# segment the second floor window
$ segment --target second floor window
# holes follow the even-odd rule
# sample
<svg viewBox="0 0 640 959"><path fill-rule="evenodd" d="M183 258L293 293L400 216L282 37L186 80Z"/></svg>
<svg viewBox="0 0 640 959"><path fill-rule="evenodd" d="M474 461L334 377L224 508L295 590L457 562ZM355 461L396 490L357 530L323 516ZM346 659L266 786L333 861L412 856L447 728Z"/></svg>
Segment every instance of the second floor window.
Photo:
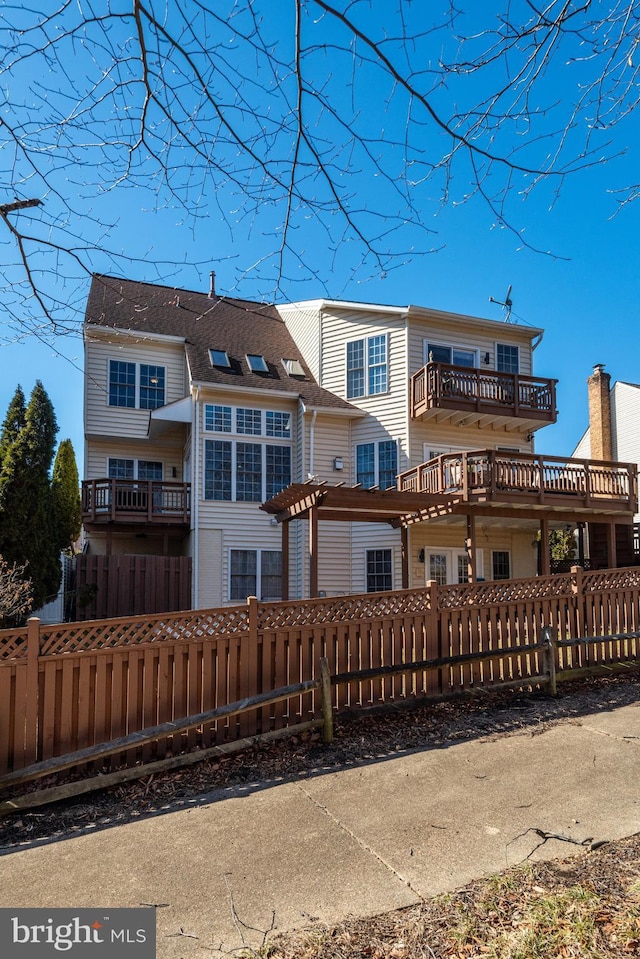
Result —
<svg viewBox="0 0 640 959"><path fill-rule="evenodd" d="M204 454L204 498L208 500L221 500L247 502L262 502L277 494L291 482L291 450L289 446L260 443L250 443L231 440L212 440L206 439Z"/></svg>
<svg viewBox="0 0 640 959"><path fill-rule="evenodd" d="M109 360L108 406L153 410L165 404L165 387L166 371L164 366L141 364L117 360Z"/></svg>
<svg viewBox="0 0 640 959"><path fill-rule="evenodd" d="M514 373L519 373L519 348L516 346L498 343L496 346L496 368L499 372Z"/></svg>
<svg viewBox="0 0 640 959"><path fill-rule="evenodd" d="M430 343L424 340L424 355L426 363L434 362L474 368L476 364L476 355L475 351L448 345Z"/></svg>
<svg viewBox="0 0 640 959"><path fill-rule="evenodd" d="M397 445L394 440L386 440L376 443L357 444L356 449L356 482L367 488L377 485L381 490L396 486L398 468Z"/></svg>
<svg viewBox="0 0 640 959"><path fill-rule="evenodd" d="M347 395L349 399L386 393L388 388L388 347L386 334L381 334L347 343L346 364L346 381Z"/></svg>

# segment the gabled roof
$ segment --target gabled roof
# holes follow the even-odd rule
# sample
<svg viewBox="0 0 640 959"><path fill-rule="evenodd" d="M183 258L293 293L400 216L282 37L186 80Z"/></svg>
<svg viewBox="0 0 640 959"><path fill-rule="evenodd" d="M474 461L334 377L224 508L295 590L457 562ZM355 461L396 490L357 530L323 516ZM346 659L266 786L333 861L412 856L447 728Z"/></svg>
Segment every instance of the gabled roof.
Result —
<svg viewBox="0 0 640 959"><path fill-rule="evenodd" d="M274 305L218 296L95 274L92 281L84 322L89 326L109 327L114 329L183 338L192 381L196 383L247 389L271 390L290 393L309 406L362 413L351 404L318 385ZM246 354L264 355L270 372L261 374L249 371ZM229 368L211 366L209 349L226 350L231 363ZM282 364L282 359L299 359L305 377L287 375Z"/></svg>

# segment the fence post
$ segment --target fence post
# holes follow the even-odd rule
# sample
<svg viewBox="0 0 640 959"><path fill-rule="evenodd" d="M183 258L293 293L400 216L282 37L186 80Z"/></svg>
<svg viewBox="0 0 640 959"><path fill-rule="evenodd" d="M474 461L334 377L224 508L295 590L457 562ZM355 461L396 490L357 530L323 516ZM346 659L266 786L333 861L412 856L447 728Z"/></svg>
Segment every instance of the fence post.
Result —
<svg viewBox="0 0 640 959"><path fill-rule="evenodd" d="M323 722L323 732L322 736L324 744L331 744L333 740L333 714L330 675L329 670L329 666L327 657L320 657L321 703L321 707Z"/></svg>
<svg viewBox="0 0 640 959"><path fill-rule="evenodd" d="M547 626L542 629L542 635L545 646L543 655L544 659L544 670L548 677L547 684L547 692L549 696L557 696L556 666L555 659L555 646L552 634L552 627Z"/></svg>
<svg viewBox="0 0 640 959"><path fill-rule="evenodd" d="M429 592L429 609L426 624L426 633L424 649L424 658L429 659L443 657L442 640L442 632L440 622L438 583L434 580L427 580L426 587ZM443 693L443 671L440 667L435 673L432 669L427 673L424 693ZM415 674L411 677L413 682L418 683ZM414 654L420 659L416 649Z"/></svg>
<svg viewBox="0 0 640 959"><path fill-rule="evenodd" d="M38 680L40 645L40 619L36 617L30 617L27 622L28 633L27 638L26 706L25 711L25 734L24 738L25 748L25 765L30 765L38 760L38 712L39 684Z"/></svg>

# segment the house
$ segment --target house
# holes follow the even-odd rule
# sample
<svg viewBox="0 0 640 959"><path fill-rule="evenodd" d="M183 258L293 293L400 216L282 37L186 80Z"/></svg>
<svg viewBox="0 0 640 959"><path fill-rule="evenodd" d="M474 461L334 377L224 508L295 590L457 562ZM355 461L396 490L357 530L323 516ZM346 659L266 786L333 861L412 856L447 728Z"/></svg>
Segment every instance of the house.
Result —
<svg viewBox="0 0 640 959"><path fill-rule="evenodd" d="M153 557L177 564L178 574L190 576L192 606L202 609L240 601L253 594L265 600L395 589L406 586L528 576L548 571L548 530L570 522L629 523L635 507L635 472L623 463L599 469L597 488L590 480L589 465L534 455L535 431L556 420L555 380L534 375L533 358L543 330L422 308L317 300L275 306L208 294L101 276L93 277L85 318L85 467L83 515L89 557L102 557L105 584L126 556L134 578ZM614 565L613 535L606 539Z"/></svg>
<svg viewBox="0 0 640 959"><path fill-rule="evenodd" d="M611 386L611 377L602 364L595 364L592 375L587 378L589 423L572 456L602 460L622 460L634 463L640 470L640 437L637 430L640 419L640 384L616 382ZM640 553L640 512L633 516L633 527L619 527L617 531L617 548L622 557L629 562L636 562ZM590 541L587 547L594 565L601 566L606 560L602 531L592 526Z"/></svg>

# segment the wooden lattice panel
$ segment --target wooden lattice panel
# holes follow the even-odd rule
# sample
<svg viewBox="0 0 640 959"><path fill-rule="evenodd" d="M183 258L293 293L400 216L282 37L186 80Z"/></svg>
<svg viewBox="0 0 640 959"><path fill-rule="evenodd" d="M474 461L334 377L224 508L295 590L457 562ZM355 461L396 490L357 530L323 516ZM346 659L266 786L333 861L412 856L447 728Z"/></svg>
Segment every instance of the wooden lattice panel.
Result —
<svg viewBox="0 0 640 959"><path fill-rule="evenodd" d="M586 592L597 592L614 589L627 589L640 587L640 568L636 567L615 570L595 571L584 573L582 577L582 589Z"/></svg>
<svg viewBox="0 0 640 959"><path fill-rule="evenodd" d="M438 609L446 609L469 606L485 606L491 604L501 604L566 595L571 593L572 581L571 574L557 574L557 575L532 579L495 581L484 583L463 584L438 588Z"/></svg>
<svg viewBox="0 0 640 959"><path fill-rule="evenodd" d="M258 628L262 630L267 629L278 629L310 626L330 622L346 622L371 619L387 618L408 613L422 613L429 608L429 589L400 591L392 593L374 593L349 597L336 597L319 600L306 600L287 603L259 604Z"/></svg>
<svg viewBox="0 0 640 959"><path fill-rule="evenodd" d="M4 661L8 660L25 659L27 655L27 630L23 629L5 630L0 630L0 660Z"/></svg>
<svg viewBox="0 0 640 959"><path fill-rule="evenodd" d="M207 610L176 614L162 614L155 617L131 617L124 620L117 619L77 623L41 628L41 655L88 651L93 649L121 647L166 641L191 640L244 630L248 628L246 607L231 607L227 609Z"/></svg>

